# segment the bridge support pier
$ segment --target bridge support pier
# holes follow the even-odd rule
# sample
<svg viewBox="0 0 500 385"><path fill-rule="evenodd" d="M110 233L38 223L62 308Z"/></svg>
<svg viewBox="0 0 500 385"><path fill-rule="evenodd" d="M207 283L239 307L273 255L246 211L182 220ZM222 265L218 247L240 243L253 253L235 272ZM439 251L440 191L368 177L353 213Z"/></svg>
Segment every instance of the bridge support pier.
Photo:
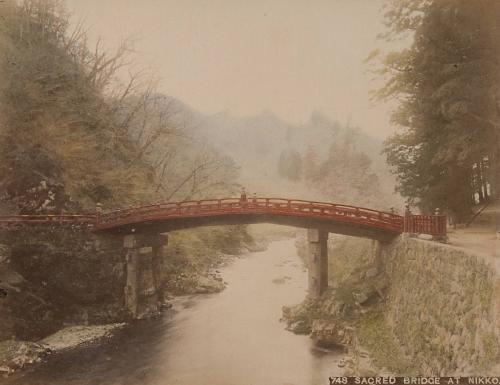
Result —
<svg viewBox="0 0 500 385"><path fill-rule="evenodd" d="M126 270L125 305L133 319L139 319L158 312L163 302L163 287L161 278L165 248L168 242L168 236L161 234L148 235L138 234L133 234L124 236L124 247L126 250Z"/></svg>
<svg viewBox="0 0 500 385"><path fill-rule="evenodd" d="M327 245L328 237L328 232L316 229L308 229L307 235L309 260L308 267L308 294L310 298L319 298L325 291L328 287L328 249Z"/></svg>

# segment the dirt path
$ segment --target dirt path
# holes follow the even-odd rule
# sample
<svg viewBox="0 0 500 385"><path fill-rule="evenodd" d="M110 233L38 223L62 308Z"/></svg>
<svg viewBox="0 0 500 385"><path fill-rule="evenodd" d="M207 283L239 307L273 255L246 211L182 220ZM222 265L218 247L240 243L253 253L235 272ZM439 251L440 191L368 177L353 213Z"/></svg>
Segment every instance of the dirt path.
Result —
<svg viewBox="0 0 500 385"><path fill-rule="evenodd" d="M480 214L476 218L468 227L448 231L449 245L470 250L489 259L495 266L500 275L500 233L496 231L500 229L500 202L496 202L491 204Z"/></svg>

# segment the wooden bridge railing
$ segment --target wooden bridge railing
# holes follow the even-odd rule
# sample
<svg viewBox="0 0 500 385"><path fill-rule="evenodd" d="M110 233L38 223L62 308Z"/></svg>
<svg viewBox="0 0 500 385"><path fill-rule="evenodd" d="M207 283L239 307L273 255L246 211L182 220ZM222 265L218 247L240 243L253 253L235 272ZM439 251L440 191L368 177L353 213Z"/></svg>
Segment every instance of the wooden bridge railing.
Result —
<svg viewBox="0 0 500 385"><path fill-rule="evenodd" d="M403 230L405 233L418 234L427 234L435 236L445 236L447 233L447 215L410 215L404 217L404 226Z"/></svg>
<svg viewBox="0 0 500 385"><path fill-rule="evenodd" d="M365 208L331 203L277 198L255 198L251 197L247 199L235 198L211 199L207 200L159 203L121 209L105 213L99 207L96 214L75 215L71 214L57 215L20 215L0 216L0 226L19 226L32 224L53 225L85 225L92 226L94 230L105 230L131 224L176 218L199 216L212 216L228 214L270 214L330 219L373 227L399 233L403 232L428 234L438 236L446 235L446 215L412 215L403 217L399 215Z"/></svg>
<svg viewBox="0 0 500 385"><path fill-rule="evenodd" d="M162 219L196 216L203 216L233 214L270 214L338 219L348 222L363 224L396 232L401 232L403 227L403 217L398 215L360 207L321 202L275 198L251 198L244 200L237 198L225 198L223 199L160 203L137 207L132 207L109 212L101 215L97 224L97 229L104 229L127 224Z"/></svg>

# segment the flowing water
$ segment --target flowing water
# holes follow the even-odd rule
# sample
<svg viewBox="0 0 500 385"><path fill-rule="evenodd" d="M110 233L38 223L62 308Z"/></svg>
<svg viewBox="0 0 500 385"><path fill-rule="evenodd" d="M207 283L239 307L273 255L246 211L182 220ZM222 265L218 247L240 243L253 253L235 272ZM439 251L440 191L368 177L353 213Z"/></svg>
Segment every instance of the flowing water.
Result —
<svg viewBox="0 0 500 385"><path fill-rule="evenodd" d="M182 297L175 300L173 308L157 319L136 322L118 333L116 337L100 345L77 351L52 356L47 363L36 367L7 383L27 385L264 385L312 385L329 384L328 376L340 375L341 371L337 364L344 354L340 352L329 352L315 348L309 337L296 335L284 329L284 324L280 322L281 306L301 302L306 295L307 273L297 255L293 240L273 242L266 251L252 253L241 258L220 271L228 285L227 289L217 294Z"/></svg>

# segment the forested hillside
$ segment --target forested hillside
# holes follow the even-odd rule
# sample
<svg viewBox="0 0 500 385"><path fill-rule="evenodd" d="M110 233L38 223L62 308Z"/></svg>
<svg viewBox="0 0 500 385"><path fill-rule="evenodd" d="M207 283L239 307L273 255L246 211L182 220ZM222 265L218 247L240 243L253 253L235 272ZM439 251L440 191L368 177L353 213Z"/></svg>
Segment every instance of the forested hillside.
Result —
<svg viewBox="0 0 500 385"><path fill-rule="evenodd" d="M379 73L387 82L376 95L380 100L396 99L399 105L392 115L392 121L400 130L385 143L385 150L389 164L394 166L399 181L398 190L412 202L426 212L438 207L442 208L458 222L463 222L469 217L473 204L483 203L498 195L498 179L500 131L499 42L498 16L500 4L495 0L470 1L466 0L412 0L398 1L392 0L387 3L385 19L388 31L383 37L388 40L412 39L410 47L403 50L382 55L382 66Z"/></svg>
<svg viewBox="0 0 500 385"><path fill-rule="evenodd" d="M209 116L204 116L186 107L186 114L192 117L198 132L205 137L208 142L228 153L241 166L239 182L251 193L270 196L297 197L307 199L324 200L348 204L358 204L388 210L392 207L402 207L402 201L398 194L394 194L394 180L382 155L382 141L369 135L360 127L342 124L318 112L312 113L309 120L301 124L292 124L267 111L254 116L240 118L225 112Z"/></svg>
<svg viewBox="0 0 500 385"><path fill-rule="evenodd" d="M90 209L97 202L118 204L146 198L149 194L149 187L154 171L138 154L138 148L128 133L128 129L118 118L117 112L121 106L121 100L111 88L117 68L122 64L124 50L110 56L86 46L86 38L82 30L69 34L67 18L61 6L55 1L27 1L18 6L12 2L2 8L1 38L4 45L1 66L4 79L0 95L0 106L2 113L0 145L2 149L0 165L2 177L2 187L10 200L15 201L22 213ZM37 188L45 190L35 194Z"/></svg>
<svg viewBox="0 0 500 385"><path fill-rule="evenodd" d="M13 203L22 213L93 210L97 201L109 208L128 204L173 199L179 200L211 195L224 189L230 191L237 173L233 161L198 140L176 113L176 106L168 102L136 74L132 74L128 83L118 82L117 72L128 63L127 51L129 47L125 44L113 53L104 52L98 42L96 47L88 46L84 27L69 30L68 16L59 0L42 1L28 0L16 5L14 1L7 1L0 9L3 22L0 27L0 37L3 53L0 64L2 79L0 93L1 124L0 129L0 170L3 201Z"/></svg>

